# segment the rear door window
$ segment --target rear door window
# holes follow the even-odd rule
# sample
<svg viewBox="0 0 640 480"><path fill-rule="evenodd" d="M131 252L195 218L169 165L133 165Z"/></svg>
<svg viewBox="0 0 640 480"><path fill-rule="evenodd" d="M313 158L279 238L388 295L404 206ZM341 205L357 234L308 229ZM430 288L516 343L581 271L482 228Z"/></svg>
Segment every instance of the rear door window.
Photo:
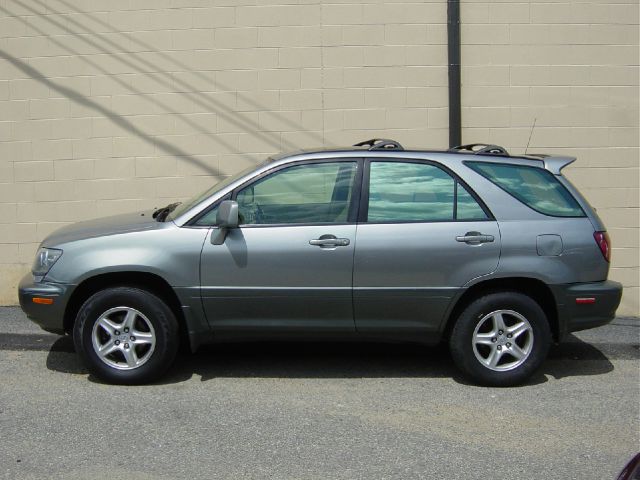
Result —
<svg viewBox="0 0 640 480"><path fill-rule="evenodd" d="M486 178L526 205L540 213L551 216L560 217L584 217L585 213L570 193L555 177L552 173L540 168L522 165L503 164L483 162L465 162L467 166Z"/></svg>
<svg viewBox="0 0 640 480"><path fill-rule="evenodd" d="M368 223L401 222L429 222L485 220L489 217L475 199L458 180L439 167L427 163L395 161L372 161L370 165L367 219Z"/></svg>

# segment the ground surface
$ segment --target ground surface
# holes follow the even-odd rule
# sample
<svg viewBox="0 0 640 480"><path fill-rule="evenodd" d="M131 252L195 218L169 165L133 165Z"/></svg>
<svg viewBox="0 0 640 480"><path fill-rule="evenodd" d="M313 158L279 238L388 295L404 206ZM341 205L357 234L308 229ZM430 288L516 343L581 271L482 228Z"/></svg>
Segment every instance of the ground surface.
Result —
<svg viewBox="0 0 640 480"><path fill-rule="evenodd" d="M41 332L15 308L0 308L0 478L67 479L108 478L153 479L267 478L282 479L503 479L611 479L640 445L640 322L636 319L617 319L612 325L574 335L566 344L554 348L539 374L526 386L508 389L481 388L468 384L459 376L445 350L402 345L311 344L307 345L247 344L210 347L194 355L182 355L163 383L139 387L116 387L102 384L86 374L69 340Z"/></svg>

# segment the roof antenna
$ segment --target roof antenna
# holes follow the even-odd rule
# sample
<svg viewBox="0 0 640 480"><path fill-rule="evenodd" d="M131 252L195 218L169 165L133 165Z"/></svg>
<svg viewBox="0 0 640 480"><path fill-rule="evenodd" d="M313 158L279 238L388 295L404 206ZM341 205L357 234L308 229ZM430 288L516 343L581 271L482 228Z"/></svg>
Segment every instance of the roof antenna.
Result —
<svg viewBox="0 0 640 480"><path fill-rule="evenodd" d="M527 145L525 151L525 156L527 153L527 149L528 151L529 146L535 126L537 119L537 117L535 117L534 120L530 133L530 134Z"/></svg>

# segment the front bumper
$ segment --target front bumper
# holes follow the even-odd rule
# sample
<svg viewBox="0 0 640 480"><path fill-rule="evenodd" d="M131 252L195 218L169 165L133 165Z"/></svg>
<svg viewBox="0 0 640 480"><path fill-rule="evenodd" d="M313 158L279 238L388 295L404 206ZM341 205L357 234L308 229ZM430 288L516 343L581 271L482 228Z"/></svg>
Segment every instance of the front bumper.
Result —
<svg viewBox="0 0 640 480"><path fill-rule="evenodd" d="M35 283L33 275L30 273L22 278L18 289L20 305L27 317L36 323L43 329L53 333L60 334L64 334L64 315L67 303L71 294L71 285L67 285L43 281ZM33 303L35 298L52 300L51 304Z"/></svg>
<svg viewBox="0 0 640 480"><path fill-rule="evenodd" d="M620 303L623 289L622 284L618 282L608 280L606 281L564 285L552 287L557 300L560 325L560 335L561 339L569 333L592 328L607 324L615 317L615 313Z"/></svg>

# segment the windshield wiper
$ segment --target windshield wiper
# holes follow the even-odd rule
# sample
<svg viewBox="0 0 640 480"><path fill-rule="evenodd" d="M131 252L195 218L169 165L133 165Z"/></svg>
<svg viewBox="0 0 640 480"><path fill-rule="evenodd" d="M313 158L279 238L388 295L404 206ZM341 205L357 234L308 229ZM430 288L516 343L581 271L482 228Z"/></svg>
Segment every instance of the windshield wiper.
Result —
<svg viewBox="0 0 640 480"><path fill-rule="evenodd" d="M167 215L175 209L182 202L177 202L168 205L164 207L158 209L153 212L152 217L158 221L158 222L162 222L166 220Z"/></svg>

